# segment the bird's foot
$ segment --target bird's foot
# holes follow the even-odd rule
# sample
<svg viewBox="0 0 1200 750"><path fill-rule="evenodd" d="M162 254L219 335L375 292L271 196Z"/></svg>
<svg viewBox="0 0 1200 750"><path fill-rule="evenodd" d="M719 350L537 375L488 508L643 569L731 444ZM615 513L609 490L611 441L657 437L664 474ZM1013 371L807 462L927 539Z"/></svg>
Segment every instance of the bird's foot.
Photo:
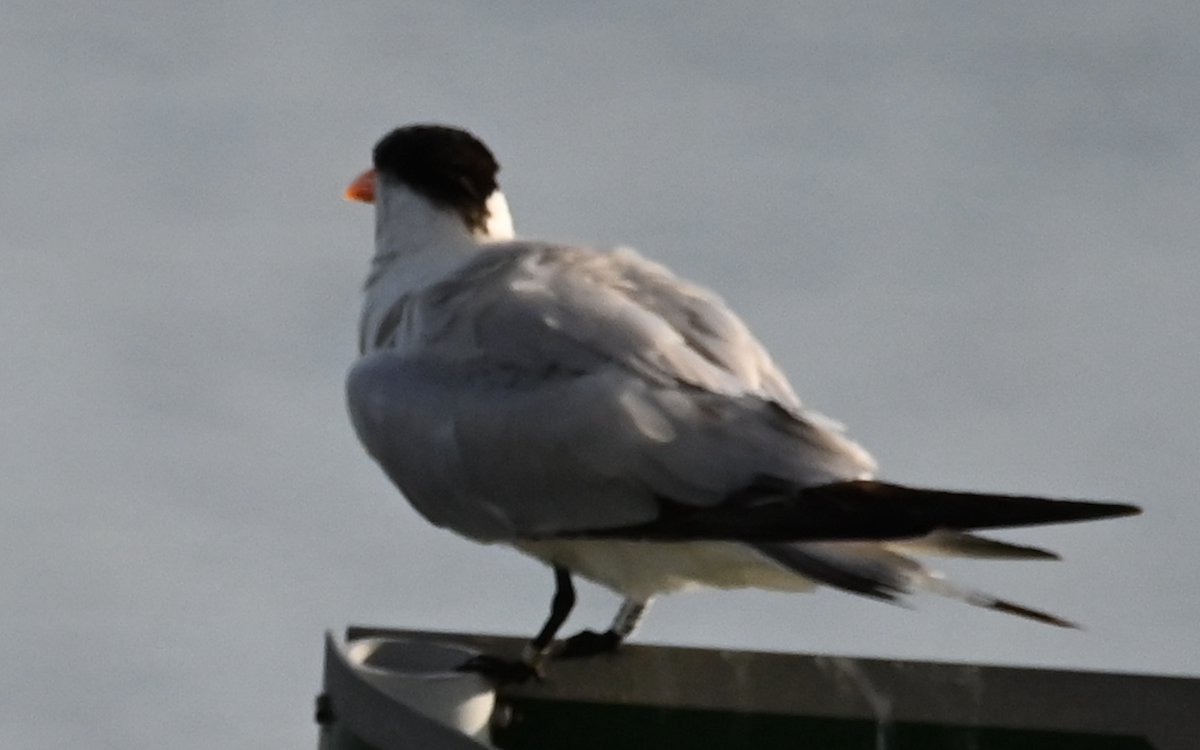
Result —
<svg viewBox="0 0 1200 750"><path fill-rule="evenodd" d="M543 678L543 674L539 664L533 664L521 659L510 659L488 654L480 654L469 659L455 668L456 671L477 673L500 684L519 684L534 680L541 682Z"/></svg>
<svg viewBox="0 0 1200 750"><path fill-rule="evenodd" d="M612 630L599 633L589 630L584 630L563 641L554 652L553 659L570 659L587 657L614 651L622 643L622 637Z"/></svg>

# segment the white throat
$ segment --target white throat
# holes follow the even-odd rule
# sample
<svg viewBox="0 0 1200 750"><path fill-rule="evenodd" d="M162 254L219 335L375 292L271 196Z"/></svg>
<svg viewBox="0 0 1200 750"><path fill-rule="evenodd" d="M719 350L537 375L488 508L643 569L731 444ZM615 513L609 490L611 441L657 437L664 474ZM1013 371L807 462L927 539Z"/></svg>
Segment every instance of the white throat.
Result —
<svg viewBox="0 0 1200 750"><path fill-rule="evenodd" d="M498 189L489 198L486 204L489 214L484 230L471 231L456 211L437 206L423 196L403 185L378 184L375 198L375 253L370 274L365 285L366 294L360 324L361 343L364 351L370 348L380 324L394 306L405 296L445 279L474 258L488 243L511 240L514 236L511 216L504 196Z"/></svg>
<svg viewBox="0 0 1200 750"><path fill-rule="evenodd" d="M453 253L456 249L469 248L484 242L508 241L514 238L513 225L507 202L502 192L496 189L486 202L488 217L484 229L471 231L457 212L438 206L404 185L381 185L375 200L375 260L382 260L433 251L439 254Z"/></svg>

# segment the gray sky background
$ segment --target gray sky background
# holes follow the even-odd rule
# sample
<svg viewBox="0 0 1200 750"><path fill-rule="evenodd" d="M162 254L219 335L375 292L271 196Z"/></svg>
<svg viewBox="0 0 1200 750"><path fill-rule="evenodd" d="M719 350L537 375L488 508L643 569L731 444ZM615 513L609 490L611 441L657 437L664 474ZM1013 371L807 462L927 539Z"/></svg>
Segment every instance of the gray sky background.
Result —
<svg viewBox="0 0 1200 750"><path fill-rule="evenodd" d="M839 594L696 593L661 600L639 636L649 642L1200 675L1196 481L1200 354L1200 5L1193 2L688 3L686 12L643 2L154 2L65 3L11 0L0 7L0 424L0 634L0 746L17 748L306 747L315 741L310 702L319 685L322 630L354 623L531 634L542 620L552 587L550 572L510 551L476 546L424 525L359 449L343 411L342 378L352 359L361 280L371 251L371 211L339 199L379 136L398 123L435 120L467 125L495 148L519 233L571 241L628 244L719 290L766 342L808 403L846 422L894 480L931 485L1134 501L1148 508L1142 519L1009 533L1007 538L1060 549L1064 563L947 563L956 578L1086 623L1086 632L1067 632L927 598L913 612ZM571 626L606 625L617 599L589 585Z"/></svg>

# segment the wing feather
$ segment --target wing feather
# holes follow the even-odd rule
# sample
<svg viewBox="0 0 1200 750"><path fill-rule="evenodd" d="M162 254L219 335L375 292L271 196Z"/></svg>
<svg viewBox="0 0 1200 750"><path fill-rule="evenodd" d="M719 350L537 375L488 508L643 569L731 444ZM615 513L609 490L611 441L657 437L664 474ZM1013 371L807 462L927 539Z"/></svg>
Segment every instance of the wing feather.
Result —
<svg viewBox="0 0 1200 750"><path fill-rule="evenodd" d="M875 467L868 454L823 421L806 415L783 377L740 320L711 293L682 281L630 251L603 253L576 248L516 243L494 247L451 277L401 299L387 317L392 328L377 335L387 346L361 359L347 380L350 410L363 443L413 503L431 521L479 539L531 537L638 525L657 518L663 496L683 505L712 506L763 474L804 486L868 476Z"/></svg>

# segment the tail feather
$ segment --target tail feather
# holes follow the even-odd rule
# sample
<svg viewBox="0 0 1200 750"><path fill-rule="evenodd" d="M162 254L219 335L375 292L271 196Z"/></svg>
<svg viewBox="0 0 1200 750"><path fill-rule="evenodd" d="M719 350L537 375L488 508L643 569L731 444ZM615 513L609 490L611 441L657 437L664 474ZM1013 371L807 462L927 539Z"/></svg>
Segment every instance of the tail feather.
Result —
<svg viewBox="0 0 1200 750"><path fill-rule="evenodd" d="M786 568L807 578L841 590L881 600L895 602L900 594L907 593L907 578L912 572L904 567L921 565L910 558L876 547L870 551L876 554L846 554L830 548L834 545L815 543L803 544L766 543L755 545L755 549Z"/></svg>
<svg viewBox="0 0 1200 750"><path fill-rule="evenodd" d="M992 596L979 590L963 587L945 579L940 573L926 569L921 577L913 582L915 588L962 601L968 604L1005 613L1064 628L1082 629L1079 625L1052 614Z"/></svg>
<svg viewBox="0 0 1200 750"><path fill-rule="evenodd" d="M876 544L857 542L767 543L755 545L755 549L773 561L802 576L844 591L890 602L902 603L902 597L923 591L962 601L970 605L1005 613L1060 627L1079 628L1076 624L1052 614L992 596L984 592L959 585L948 580L939 572L929 569L916 560Z"/></svg>
<svg viewBox="0 0 1200 750"><path fill-rule="evenodd" d="M973 558L1023 560L1060 560L1060 556L1053 551L1038 547L1018 545L975 534L941 529L925 536L912 539L886 542L887 548L895 551L922 554L944 555Z"/></svg>
<svg viewBox="0 0 1200 750"><path fill-rule="evenodd" d="M872 544L852 543L767 543L753 545L759 552L784 567L807 578L841 590L895 603L901 595L911 593L911 580L923 571L923 566L913 559Z"/></svg>

